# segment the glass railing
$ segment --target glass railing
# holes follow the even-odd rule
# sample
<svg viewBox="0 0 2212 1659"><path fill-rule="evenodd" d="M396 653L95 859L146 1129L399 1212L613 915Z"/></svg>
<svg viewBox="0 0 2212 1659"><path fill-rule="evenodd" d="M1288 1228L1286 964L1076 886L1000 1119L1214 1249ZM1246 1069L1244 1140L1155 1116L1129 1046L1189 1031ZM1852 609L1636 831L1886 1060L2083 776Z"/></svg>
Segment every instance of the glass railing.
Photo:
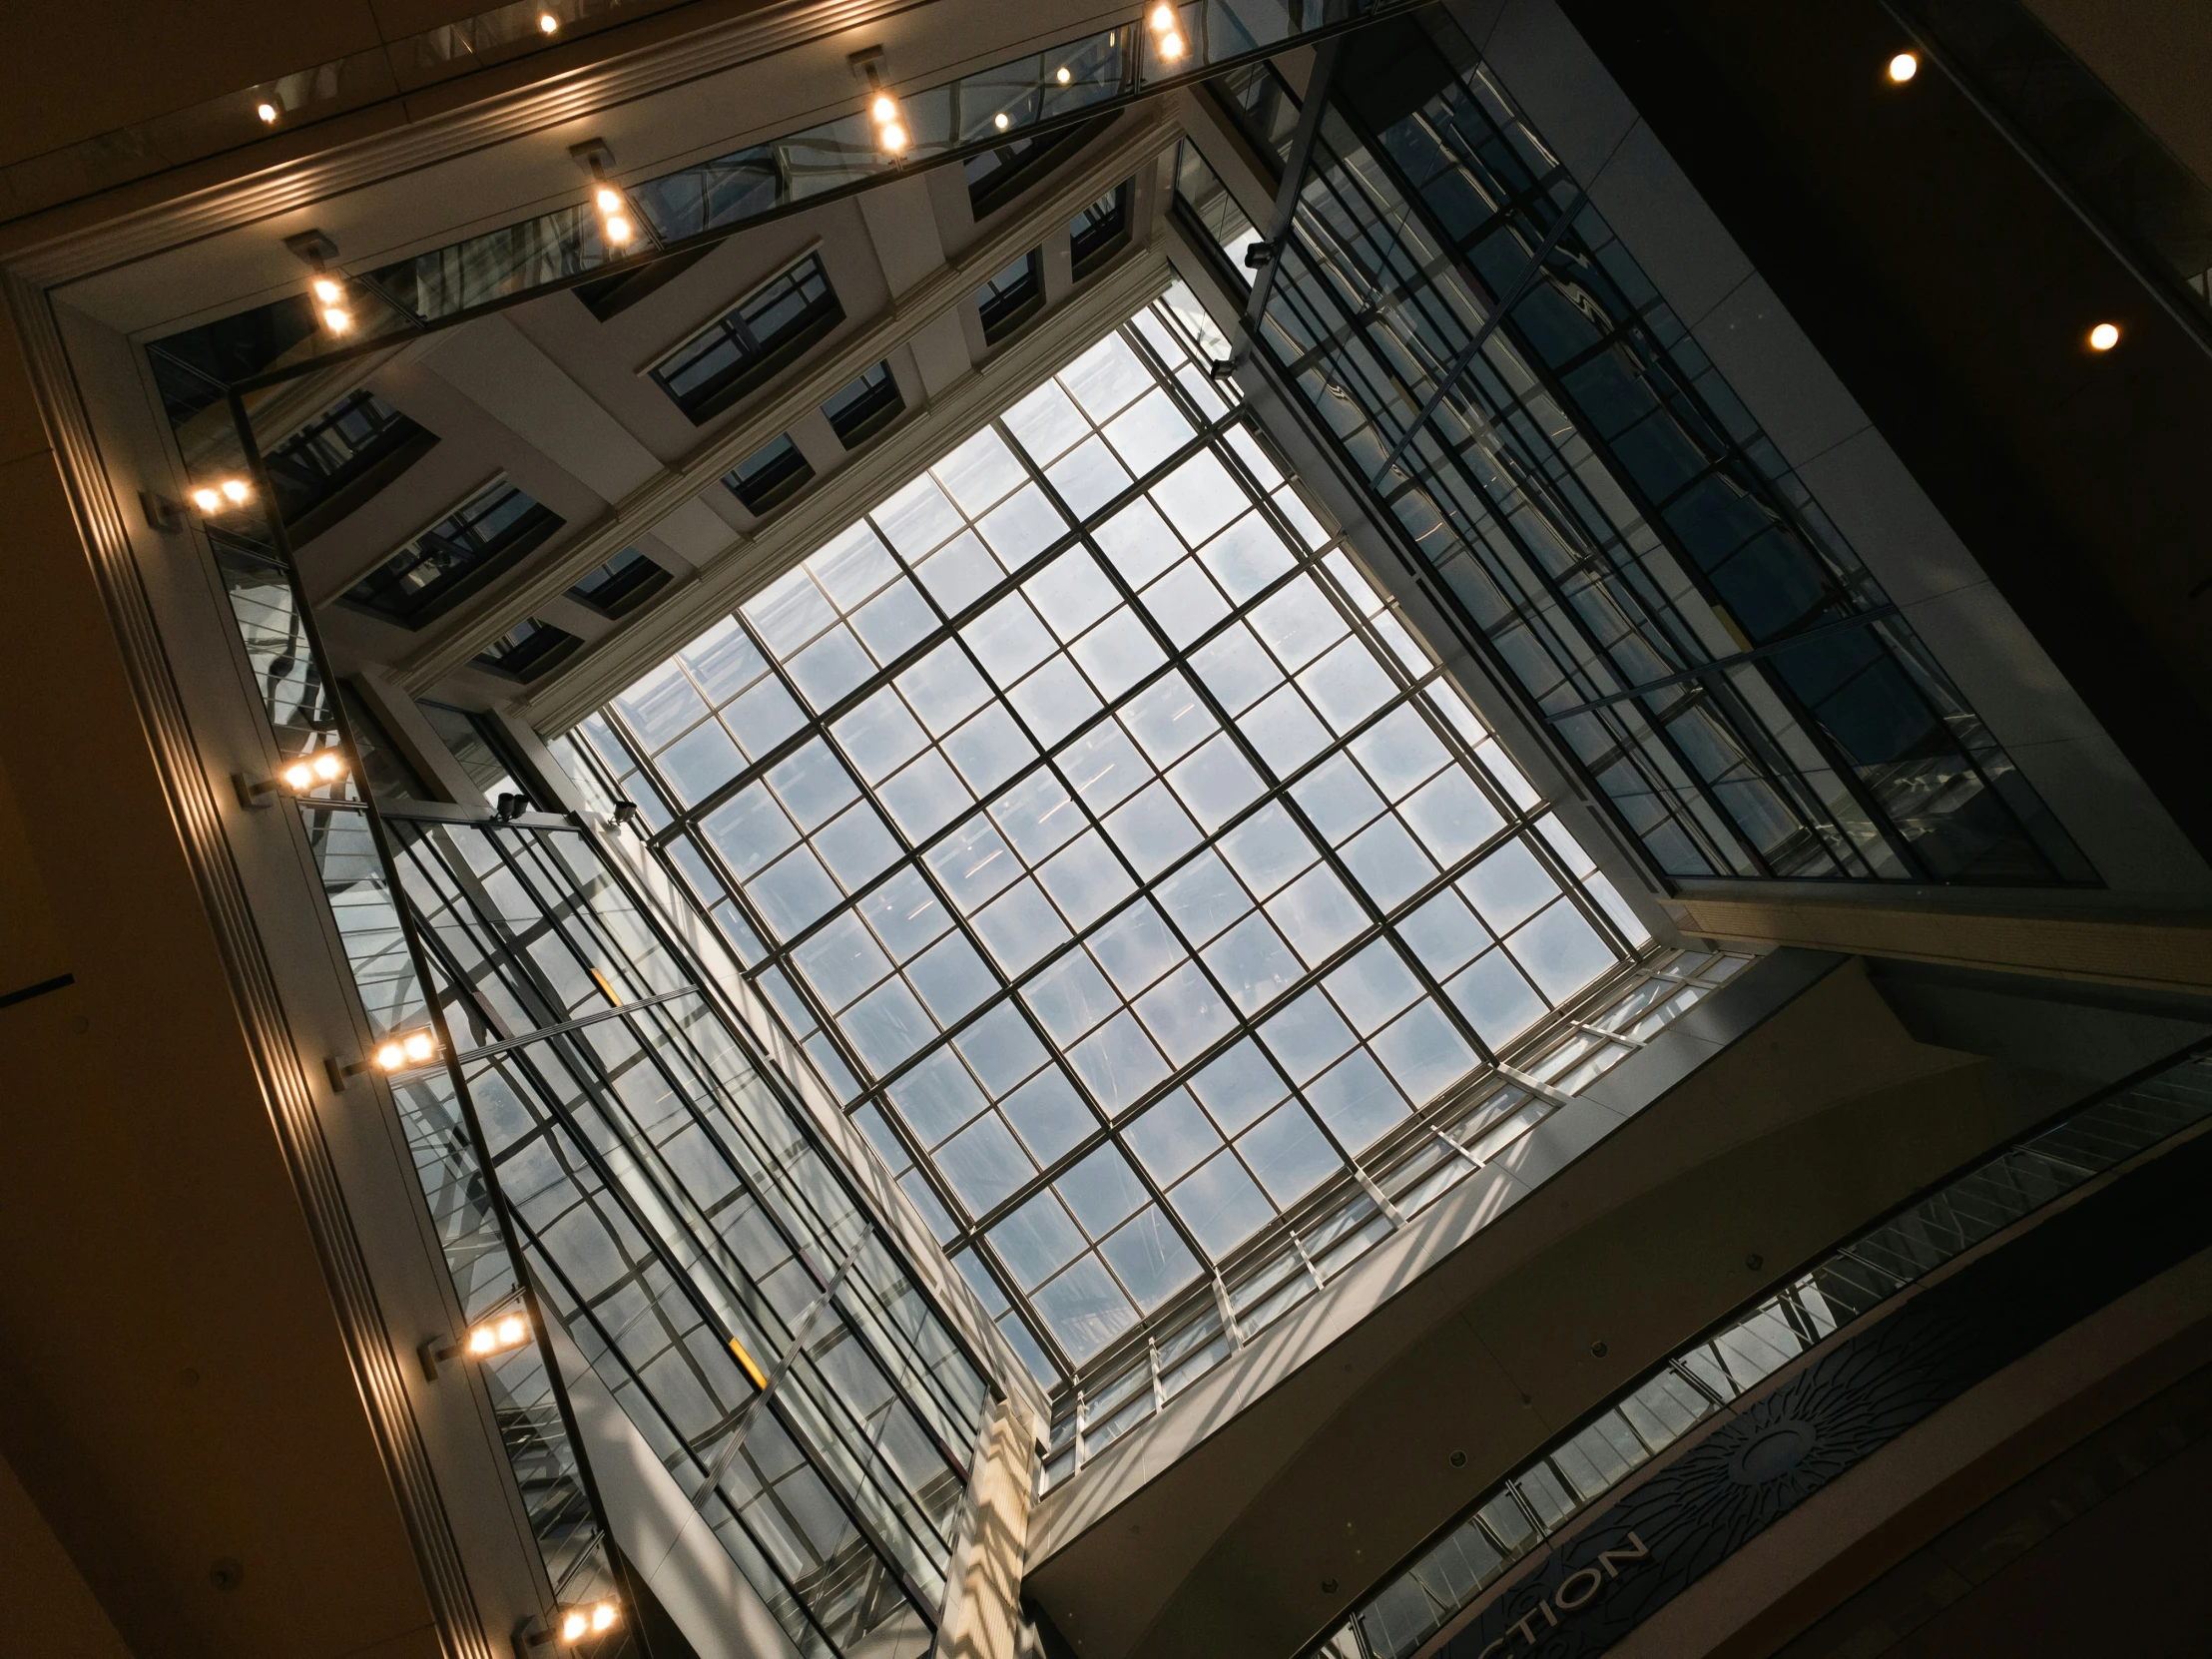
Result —
<svg viewBox="0 0 2212 1659"><path fill-rule="evenodd" d="M846 115L621 188L638 223L627 244L609 245L597 208L584 201L371 271L344 274L350 322L342 334L322 329L302 272L300 293L158 341L149 349L166 395L204 398L211 383L237 384L308 373L320 362L389 344L432 326L683 247L924 167L987 153L1014 140L1106 113L1173 86L1206 78L1401 5L1406 0L1185 0L1165 23L1159 6L1100 31L941 84L893 95L900 147L886 147L880 126L860 103Z"/></svg>
<svg viewBox="0 0 2212 1659"><path fill-rule="evenodd" d="M1313 1652L1315 1659L1405 1659L1489 1589L1652 1459L1794 1361L1979 1244L2129 1160L2212 1118L2212 1065L2201 1053L2099 1100L2005 1149L1839 1248L1748 1310L1663 1362L1579 1427L1482 1495L1450 1530L1371 1596Z"/></svg>

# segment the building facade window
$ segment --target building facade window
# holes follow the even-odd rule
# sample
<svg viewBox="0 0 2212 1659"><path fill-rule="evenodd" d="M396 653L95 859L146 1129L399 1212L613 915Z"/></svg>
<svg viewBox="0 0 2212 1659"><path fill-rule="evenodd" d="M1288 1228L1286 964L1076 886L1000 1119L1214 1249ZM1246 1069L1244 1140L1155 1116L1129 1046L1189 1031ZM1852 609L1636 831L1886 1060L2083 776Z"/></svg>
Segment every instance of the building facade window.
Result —
<svg viewBox="0 0 2212 1659"><path fill-rule="evenodd" d="M847 449L857 448L895 419L905 406L888 361L875 364L839 390L822 405L822 412L842 445Z"/></svg>
<svg viewBox="0 0 2212 1659"><path fill-rule="evenodd" d="M762 517L793 496L814 477L812 466L787 432L744 459L724 480L726 486L754 514Z"/></svg>
<svg viewBox="0 0 2212 1659"><path fill-rule="evenodd" d="M569 597L610 618L622 616L667 583L671 573L631 546L594 568L569 589Z"/></svg>
<svg viewBox="0 0 2212 1659"><path fill-rule="evenodd" d="M435 445L438 438L365 387L352 392L290 436L269 448L265 462L276 506L293 545L304 544L368 498Z"/></svg>
<svg viewBox="0 0 2212 1659"><path fill-rule="evenodd" d="M546 673L575 652L584 643L578 636L534 618L525 618L494 641L477 657L478 664L520 681L527 681Z"/></svg>
<svg viewBox="0 0 2212 1659"><path fill-rule="evenodd" d="M1071 273L1079 281L1102 267L1131 242L1132 181L1125 181L1069 221Z"/></svg>
<svg viewBox="0 0 2212 1659"><path fill-rule="evenodd" d="M439 521L413 538L344 595L347 603L409 628L421 627L551 536L565 520L504 480L495 480Z"/></svg>
<svg viewBox="0 0 2212 1659"><path fill-rule="evenodd" d="M844 315L819 255L810 255L760 288L654 366L650 374L695 424L707 421L765 382L841 322Z"/></svg>
<svg viewBox="0 0 2212 1659"><path fill-rule="evenodd" d="M1272 281L1261 337L1275 364L1538 714L1668 874L2002 883L2094 882L2095 873L1578 187L1445 17L1433 10L1347 37Z"/></svg>
<svg viewBox="0 0 2212 1659"><path fill-rule="evenodd" d="M977 289L974 296L985 342L993 345L1014 333L1042 308L1044 300L1041 252L1033 249L999 271Z"/></svg>
<svg viewBox="0 0 2212 1659"><path fill-rule="evenodd" d="M1366 1165L1382 1147L1428 1145L1435 1112L1531 1032L1633 973L1649 934L1278 467L1203 366L1227 347L1180 288L1134 317L583 724L614 794L656 803L658 841L1042 1381L1057 1384L1141 1338L1147 1318L1206 1287L1323 1190L1351 1195L1332 1243L1375 1220Z"/></svg>

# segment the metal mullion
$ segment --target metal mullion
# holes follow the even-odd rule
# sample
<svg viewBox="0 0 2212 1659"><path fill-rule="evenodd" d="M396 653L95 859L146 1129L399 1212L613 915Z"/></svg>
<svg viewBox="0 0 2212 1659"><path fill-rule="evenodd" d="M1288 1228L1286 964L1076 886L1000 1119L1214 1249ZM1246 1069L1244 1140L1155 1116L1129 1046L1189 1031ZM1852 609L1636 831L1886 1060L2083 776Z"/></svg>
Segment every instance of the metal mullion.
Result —
<svg viewBox="0 0 2212 1659"><path fill-rule="evenodd" d="M982 1365L921 1292L922 1282L866 1206L845 1182L838 1181L869 1234L884 1248L885 1254L928 1308L931 1319L937 1322L955 1350L986 1383L995 1388L989 1368ZM744 1165L724 1146L722 1155L743 1188L750 1193L779 1235L819 1287L823 1278L777 1205L746 1171ZM595 845L593 850L599 866L616 888L629 898L646 925L675 962L682 964L688 959L656 919L650 906ZM794 1212L810 1215L825 1237L833 1238L833 1231L817 1210L811 1198L795 1185L776 1158L760 1152L760 1161L785 1203L793 1207ZM766 1080L774 1076L744 1035L741 1020L730 1026L731 1035L757 1075ZM722 1147L723 1129L706 1120L690 1091L678 1089L692 1117ZM826 1156L817 1141L804 1131L804 1120L798 1117L780 1087L770 1085L784 1111L802 1128L802 1139L819 1156ZM697 1056L686 1043L687 1055L699 1073L699 1080L713 1090L712 1071L697 1064ZM917 1353L908 1352L914 1372L927 1378L932 1367ZM957 1420L959 1414L949 1399L940 1401L948 1420ZM863 1343L888 1378L891 1374L870 1346ZM667 1066L656 1055L655 1062L667 1076ZM903 1341L903 1335L893 1326L894 1336ZM705 997L711 1007L712 996Z"/></svg>
<svg viewBox="0 0 2212 1659"><path fill-rule="evenodd" d="M691 1273L669 1258L667 1243L656 1229L646 1224L637 1211L635 1199L617 1179L567 1106L557 1100L557 1092L536 1078L538 1067L526 1052L515 1059L532 1078L541 1102L559 1123L584 1164L596 1175L613 1204L645 1242L649 1252L669 1274L682 1300L693 1308L704 1328L713 1331L726 1349L732 1339L719 1317L698 1294ZM824 1478L824 1482L857 1531L885 1558L919 1608L927 1601L876 1536L873 1528L829 1472L832 1465L813 1443L812 1437L791 1421L776 1401L770 1401L770 1408L807 1460ZM662 1165L656 1149L641 1165L641 1174L687 1237L691 1230L682 1217L683 1207L668 1200L646 1164ZM628 1150L634 1140L649 1140L630 1123L631 1134L618 1127L602 1102L594 1103ZM714 1250L698 1249L699 1265L710 1267L716 1278L729 1283ZM595 1052L585 1049L593 1071L600 1073L598 1088L606 1094L616 1094ZM743 1307L751 1300L729 1285L736 1302ZM574 1072L577 1064L573 1056L562 1054L562 1064ZM788 1341L789 1328L782 1316L771 1311ZM753 1295L766 1302L765 1294L747 1280ZM594 1084L584 1076L577 1078L589 1094ZM856 1456L852 1459L866 1474L867 1460ZM727 1251L729 1245L716 1234L717 1244ZM553 1039L554 1051L560 1053L559 1039ZM641 1051L651 1055L642 1043ZM700 1242L692 1238L695 1249ZM621 1116L628 1118L626 1107Z"/></svg>
<svg viewBox="0 0 2212 1659"><path fill-rule="evenodd" d="M1842 759L1830 734L1804 710L1787 686L1774 687L1780 700L1797 711L1814 746L1823 753L1835 775L1890 845L1892 853L1924 880L1931 879L1924 863L1886 814L1868 796L1854 769ZM1609 446L1592 435L1585 418L1578 415L1573 426L1615 485L1636 507L1648 528L1672 551L1688 580L1710 604L1718 604L1705 573L1685 551L1643 487L1618 464ZM1504 326L1526 371L1563 410L1581 410L1580 400L1567 393L1558 372L1539 353L1530 349L1519 328L1507 317ZM1378 143L1367 148L1413 215L1421 220L1432 236L1441 234L1429 221L1425 200ZM1806 533L1787 502L1772 502L1801 537ZM1618 325L1608 325L1601 334L1601 342L1625 345ZM1774 494L1766 478L1756 477L1763 499ZM1749 717L1755 728L1764 725L1745 707L1738 719ZM1704 409L1713 430L1727 431ZM1730 438L1729 452L1742 453ZM1786 769L1794 773L1797 769L1783 758Z"/></svg>
<svg viewBox="0 0 2212 1659"><path fill-rule="evenodd" d="M652 1403L653 1410L695 1463L704 1468L704 1460L689 1438L669 1416L665 1407L596 1312L596 1305L582 1296L527 1222L517 1222L546 1273L566 1290L573 1305L598 1330L604 1348L629 1379L638 1394ZM843 1652L818 1617L808 1595L783 1570L774 1551L767 1546L741 1507L720 1491L718 1483L716 1494L776 1580L782 1585L805 1620L833 1654Z"/></svg>
<svg viewBox="0 0 2212 1659"><path fill-rule="evenodd" d="M1522 567L1538 591L1549 597L1556 620L1542 623L1544 632L1558 631L1581 642L1594 662L1604 664L1609 674L1621 677L1608 649L1595 638L1576 606L1561 592L1537 556L1531 552L1494 497L1466 465L1457 447L1441 442L1442 460L1489 509L1490 520L1499 536L1511 544ZM1762 850L1753 844L1737 819L1713 796L1710 781L1688 760L1663 724L1647 715L1645 721L1654 741L1668 754L1692 789L1737 841L1743 854L1766 873L1772 874ZM1470 553L1484 542L1479 536L1469 536L1457 528L1454 513L1441 513ZM1519 622L1534 633L1538 625L1525 602L1516 610ZM1547 727L1553 724L1540 703L1531 696L1528 700L1538 720ZM1465 616L1456 594L1447 595L1454 612ZM1512 585L1524 592L1529 584L1516 575Z"/></svg>
<svg viewBox="0 0 2212 1659"><path fill-rule="evenodd" d="M1541 561L1529 552L1507 516L1500 513L1494 497L1467 469L1458 446L1442 439L1439 433L1438 444L1444 463L1460 476L1476 498L1488 504L1490 518L1498 533L1513 545L1525 570L1536 576L1576 632L1586 634L1586 628L1572 604L1551 588ZM1339 304L1342 326L1314 330L1324 342L1311 359L1334 379L1336 373L1325 364L1331 351L1342 351L1355 333L1364 338L1365 320L1362 314L1346 310ZM1702 796L1708 794L1700 773L1675 750L1671 737L1655 726L1654 737L1672 756L1683 775ZM1747 841L1733 815L1708 797L1707 804L1719 824L1726 825L1752 861L1763 864L1762 854ZM1481 535L1469 535L1458 523L1458 513L1442 509L1431 494L1431 504L1438 506L1441 514L1470 553L1484 545ZM1610 665L1610 654L1592 640L1584 638L1594 660ZM1461 614L1463 610L1456 594L1445 594L1449 614ZM1544 492L1538 490L1530 497L1531 505L1540 507ZM1328 439L1341 450L1344 442L1331 431ZM1367 413L1368 423L1379 430L1378 415ZM1523 609L1521 619L1523 626L1533 626L1533 620ZM1298 294L1294 283L1292 303L1303 303L1304 296ZM1567 536L1570 545L1587 538L1580 536ZM1476 636L1485 637L1479 628L1471 629ZM1517 577L1511 585L1517 588L1523 585ZM1471 619L1463 619L1463 625L1471 627ZM1537 712L1541 715L1541 704L1535 704ZM1409 477L1408 487L1417 487ZM1373 345L1365 346L1374 355ZM1492 560L1480 559L1487 566Z"/></svg>

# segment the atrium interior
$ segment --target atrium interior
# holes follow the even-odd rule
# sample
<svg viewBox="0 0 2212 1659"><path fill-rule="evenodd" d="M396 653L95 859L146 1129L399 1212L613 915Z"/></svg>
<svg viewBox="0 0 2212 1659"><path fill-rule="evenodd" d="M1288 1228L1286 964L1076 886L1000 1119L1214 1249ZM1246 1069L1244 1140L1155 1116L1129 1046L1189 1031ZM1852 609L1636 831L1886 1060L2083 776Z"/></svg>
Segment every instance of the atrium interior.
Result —
<svg viewBox="0 0 2212 1659"><path fill-rule="evenodd" d="M1491 1659L1497 1655L2055 1656L2116 1635L2152 1659L2204 1650L2191 1564L2212 1440L2212 490L2197 454L2212 422L2212 23L2093 0L1162 0L1146 9L948 0L331 0L310 9L97 0L92 13L16 22L0 143L0 469L18 586L0 624L0 1032L19 1138L0 1290L0 1531L25 1567L27 1653L372 1659Z"/></svg>

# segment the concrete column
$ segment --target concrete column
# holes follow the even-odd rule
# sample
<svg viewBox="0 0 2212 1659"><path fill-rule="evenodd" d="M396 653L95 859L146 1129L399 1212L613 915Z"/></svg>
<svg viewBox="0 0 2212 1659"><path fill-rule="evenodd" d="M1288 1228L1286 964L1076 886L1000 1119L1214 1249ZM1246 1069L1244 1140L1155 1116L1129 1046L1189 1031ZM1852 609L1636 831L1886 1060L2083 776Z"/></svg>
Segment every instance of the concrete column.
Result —
<svg viewBox="0 0 2212 1659"><path fill-rule="evenodd" d="M969 1484L967 1513L951 1564L946 1600L933 1659L1015 1659L1024 1557L1035 1474L1035 1454L1026 1413L1010 1402L999 1402L981 1434Z"/></svg>

